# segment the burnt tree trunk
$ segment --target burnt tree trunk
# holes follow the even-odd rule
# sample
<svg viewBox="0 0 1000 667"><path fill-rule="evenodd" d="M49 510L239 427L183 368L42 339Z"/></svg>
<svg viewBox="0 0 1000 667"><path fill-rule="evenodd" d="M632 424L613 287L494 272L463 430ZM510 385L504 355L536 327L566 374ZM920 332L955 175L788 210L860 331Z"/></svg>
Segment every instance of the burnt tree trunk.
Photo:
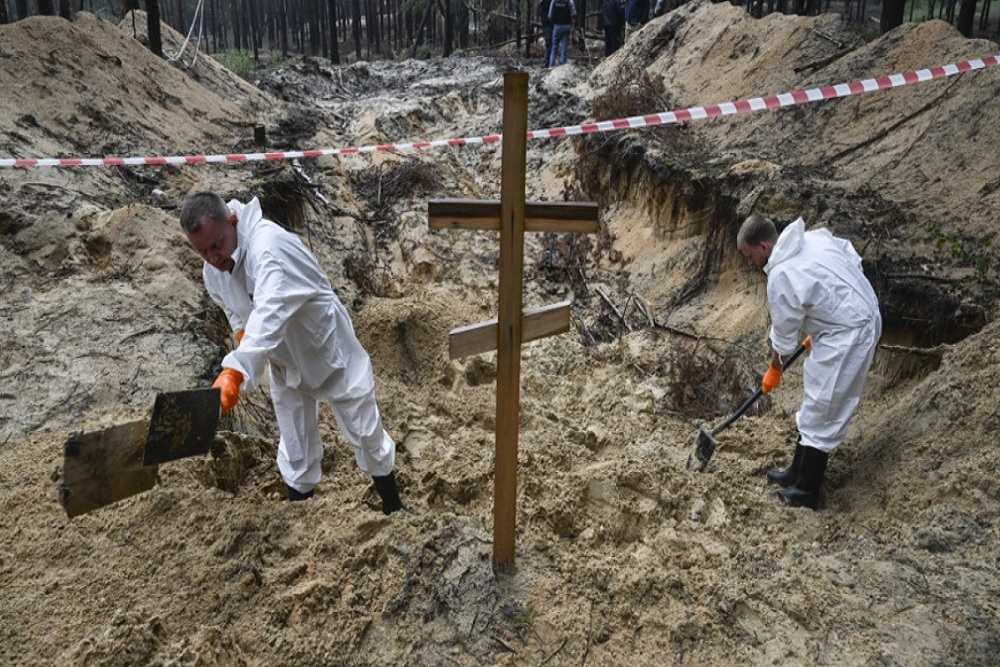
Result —
<svg viewBox="0 0 1000 667"><path fill-rule="evenodd" d="M337 23L337 11L336 13L337 0L328 0L329 8L329 29L331 45L331 54L330 59L333 64L340 64L339 53Z"/></svg>
<svg viewBox="0 0 1000 667"><path fill-rule="evenodd" d="M454 45L454 20L453 9L451 0L444 0L444 32L443 51L442 56L447 57L453 53Z"/></svg>
<svg viewBox="0 0 1000 667"><path fill-rule="evenodd" d="M353 37L355 44L355 54L358 61L362 60L361 41L361 7L360 0L352 0L352 6L353 18L352 27Z"/></svg>
<svg viewBox="0 0 1000 667"><path fill-rule="evenodd" d="M459 48L466 49L470 46L470 15L468 5L464 2L460 2L458 6L458 12L457 21Z"/></svg>
<svg viewBox="0 0 1000 667"><path fill-rule="evenodd" d="M961 0L961 3L956 26L962 35L968 38L972 36L973 26L975 14L976 0Z"/></svg>
<svg viewBox="0 0 1000 667"><path fill-rule="evenodd" d="M242 36L240 24L239 5L238 1L231 4L231 13L233 37L233 46L236 51L242 50Z"/></svg>
<svg viewBox="0 0 1000 667"><path fill-rule="evenodd" d="M259 62L259 55L260 33L258 19L257 0L247 0L247 18L249 26L249 31L253 52L255 62Z"/></svg>
<svg viewBox="0 0 1000 667"><path fill-rule="evenodd" d="M905 6L905 0L883 0L882 11L880 23L881 34L884 34L893 29L903 24Z"/></svg>
<svg viewBox="0 0 1000 667"><path fill-rule="evenodd" d="M163 59L162 40L160 26L160 15L159 0L146 0L147 24L148 47L152 53Z"/></svg>

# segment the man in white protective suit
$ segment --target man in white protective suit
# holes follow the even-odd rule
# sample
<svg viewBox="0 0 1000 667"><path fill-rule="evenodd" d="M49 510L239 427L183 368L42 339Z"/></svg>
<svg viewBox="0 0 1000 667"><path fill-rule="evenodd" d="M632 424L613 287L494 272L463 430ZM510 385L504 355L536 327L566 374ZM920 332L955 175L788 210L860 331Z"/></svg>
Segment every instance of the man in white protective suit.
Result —
<svg viewBox="0 0 1000 667"><path fill-rule="evenodd" d="M203 277L209 296L224 312L235 333L238 346L222 360L222 370L212 387L220 388L223 413L235 407L241 390L258 387L270 366L270 389L280 433L277 464L291 501L311 498L321 477L321 463L324 451L318 428L318 400L328 401L344 437L354 449L357 466L372 476L386 515L402 508L394 473L396 443L383 427L375 395L374 374L368 354L357 339L348 312L337 297L314 255L297 236L263 217L257 198L245 204L233 199L227 205L218 194L201 191L188 197L181 210L180 221L189 243L204 259Z"/></svg>
<svg viewBox="0 0 1000 667"><path fill-rule="evenodd" d="M751 267L767 274L767 300L772 323L770 334L772 358L761 385L765 395L779 385L784 363L798 345L800 336L811 336L811 352L803 366L804 396L796 417L799 437L789 469L768 471L768 480L785 488L777 493L785 504L816 509L829 455L845 440L849 422L858 406L881 333L882 324L876 294L863 272L861 259L849 241L834 236L828 229L806 230L802 217L789 225L779 235L772 220L753 214L740 227L736 245Z"/></svg>

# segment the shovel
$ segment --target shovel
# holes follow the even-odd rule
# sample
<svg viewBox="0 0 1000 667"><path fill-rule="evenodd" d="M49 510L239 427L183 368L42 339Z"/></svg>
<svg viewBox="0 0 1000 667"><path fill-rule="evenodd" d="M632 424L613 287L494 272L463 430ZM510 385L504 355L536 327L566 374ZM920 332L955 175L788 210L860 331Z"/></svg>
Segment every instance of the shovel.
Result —
<svg viewBox="0 0 1000 667"><path fill-rule="evenodd" d="M220 390L216 388L208 388L162 393L157 395L148 429L143 457L143 466L150 466L191 456L207 453L214 440L220 414Z"/></svg>
<svg viewBox="0 0 1000 667"><path fill-rule="evenodd" d="M696 443L694 455L701 464L698 472L703 472L714 454L717 442L714 436L726 429L749 409L763 394L762 388L758 388L744 403L723 422L710 430L706 430L705 426L700 427ZM784 363L785 370L807 349L811 346L811 338L807 337ZM691 457L690 454L687 463L687 468L691 468Z"/></svg>
<svg viewBox="0 0 1000 667"><path fill-rule="evenodd" d="M199 389L157 394L151 421L140 420L92 432L71 434L64 446L64 464L59 491L60 501L70 518L81 515L151 489L157 480L158 464L208 452L214 439L220 412L220 391L216 389Z"/></svg>

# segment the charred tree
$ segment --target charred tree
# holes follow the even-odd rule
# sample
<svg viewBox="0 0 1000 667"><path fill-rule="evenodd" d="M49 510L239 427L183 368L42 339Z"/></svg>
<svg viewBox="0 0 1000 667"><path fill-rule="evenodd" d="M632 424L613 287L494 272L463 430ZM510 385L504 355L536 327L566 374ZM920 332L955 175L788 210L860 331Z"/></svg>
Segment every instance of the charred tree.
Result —
<svg viewBox="0 0 1000 667"><path fill-rule="evenodd" d="M466 2L463 1L458 3L457 22L458 40L460 49L467 49L470 44L470 13Z"/></svg>
<svg viewBox="0 0 1000 667"><path fill-rule="evenodd" d="M162 39L160 25L160 15L159 0L145 0L147 16L147 28L148 46L151 52L157 56L163 59Z"/></svg>
<svg viewBox="0 0 1000 667"><path fill-rule="evenodd" d="M328 0L329 10L329 19L331 50L331 54L330 59L333 64L340 64L337 25L337 11L336 13L337 0Z"/></svg>
<svg viewBox="0 0 1000 667"><path fill-rule="evenodd" d="M8 14L7 7L5 0L0 0L0 24L7 24L10 22Z"/></svg>
<svg viewBox="0 0 1000 667"><path fill-rule="evenodd" d="M352 26L353 37L355 44L355 54L358 61L362 60L361 41L361 9L360 0L352 0L352 17L353 21Z"/></svg>
<svg viewBox="0 0 1000 667"><path fill-rule="evenodd" d="M454 18L451 0L444 0L444 31L443 56L447 57L452 54L454 46Z"/></svg>
<svg viewBox="0 0 1000 667"><path fill-rule="evenodd" d="M883 0L882 10L880 24L881 33L884 34L899 26L903 23L905 7L905 0Z"/></svg>
<svg viewBox="0 0 1000 667"><path fill-rule="evenodd" d="M233 46L236 51L242 50L243 43L242 38L239 5L238 1L231 4L231 13L233 37Z"/></svg>
<svg viewBox="0 0 1000 667"><path fill-rule="evenodd" d="M259 47L261 38L258 19L257 0L246 0L247 8L247 19L249 26L250 32L249 36L252 43L254 62L259 62Z"/></svg>
<svg viewBox="0 0 1000 667"><path fill-rule="evenodd" d="M67 20L67 21L71 20L71 15L70 0L59 0L59 16ZM0 4L4 4L4 0L0 0Z"/></svg>
<svg viewBox="0 0 1000 667"><path fill-rule="evenodd" d="M47 15L51 16L56 14L53 2L53 0L38 0L37 4L38 6L38 11L40 15Z"/></svg>
<svg viewBox="0 0 1000 667"><path fill-rule="evenodd" d="M956 26L960 33L967 38L972 36L976 4L976 0L961 0L957 23Z"/></svg>

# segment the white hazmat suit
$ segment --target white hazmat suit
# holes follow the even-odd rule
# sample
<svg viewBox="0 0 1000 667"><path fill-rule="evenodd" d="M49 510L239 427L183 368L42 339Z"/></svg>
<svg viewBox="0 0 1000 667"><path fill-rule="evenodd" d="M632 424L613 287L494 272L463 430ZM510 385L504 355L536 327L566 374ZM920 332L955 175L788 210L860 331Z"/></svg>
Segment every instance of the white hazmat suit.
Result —
<svg viewBox="0 0 1000 667"><path fill-rule="evenodd" d="M875 293L863 272L861 259L849 241L835 237L826 228L806 232L804 221L800 218L781 232L764 269L767 277L767 296L772 323L770 339L773 350L784 358L798 347L800 332L811 336L811 353L803 365L804 395L796 419L802 445L831 453L845 440L849 421L857 408L881 332L882 325Z"/></svg>
<svg viewBox="0 0 1000 667"><path fill-rule="evenodd" d="M237 217L237 248L232 257L234 264L231 274L204 263L204 280L209 297L223 309L234 331L245 331L239 346L225 357L221 366L239 371L245 379L240 391L260 386L266 367L270 365L270 388L280 433L278 468L287 486L306 494L320 482L323 447L318 428L318 400L329 402L342 433L354 449L358 468L373 476L386 476L394 470L395 442L383 427L374 391L374 375L369 356L356 337L349 315L314 256L297 235L264 218L256 197L245 205L233 199L227 206Z"/></svg>

